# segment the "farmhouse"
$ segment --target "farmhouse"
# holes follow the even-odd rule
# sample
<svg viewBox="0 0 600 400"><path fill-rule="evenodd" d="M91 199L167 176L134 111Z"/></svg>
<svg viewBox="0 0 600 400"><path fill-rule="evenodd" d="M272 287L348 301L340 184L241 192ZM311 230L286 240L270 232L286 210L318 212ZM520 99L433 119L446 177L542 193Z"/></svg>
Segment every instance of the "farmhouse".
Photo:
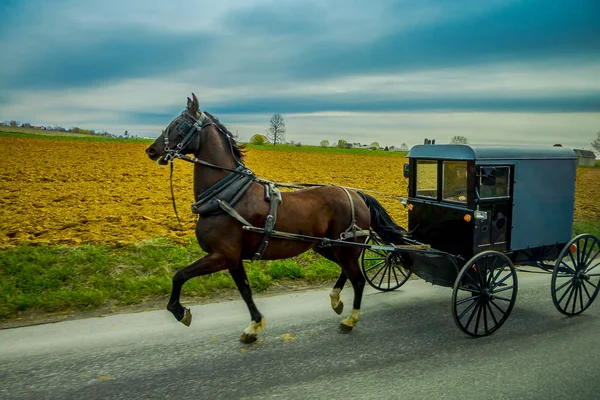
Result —
<svg viewBox="0 0 600 400"><path fill-rule="evenodd" d="M574 149L574 150L577 155L578 161L578 165L581 166L594 166L595 164L595 153L589 150L578 149Z"/></svg>

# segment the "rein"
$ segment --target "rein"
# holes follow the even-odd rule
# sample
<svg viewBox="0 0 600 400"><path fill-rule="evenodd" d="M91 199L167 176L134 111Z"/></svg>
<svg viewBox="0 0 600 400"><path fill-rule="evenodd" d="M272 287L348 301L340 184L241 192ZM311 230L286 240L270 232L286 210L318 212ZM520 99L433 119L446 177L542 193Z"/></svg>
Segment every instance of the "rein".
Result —
<svg viewBox="0 0 600 400"><path fill-rule="evenodd" d="M174 163L172 158L170 161L170 186L172 198L172 203L176 217L181 228L181 221L179 216L177 210L175 199L173 184L173 177Z"/></svg>

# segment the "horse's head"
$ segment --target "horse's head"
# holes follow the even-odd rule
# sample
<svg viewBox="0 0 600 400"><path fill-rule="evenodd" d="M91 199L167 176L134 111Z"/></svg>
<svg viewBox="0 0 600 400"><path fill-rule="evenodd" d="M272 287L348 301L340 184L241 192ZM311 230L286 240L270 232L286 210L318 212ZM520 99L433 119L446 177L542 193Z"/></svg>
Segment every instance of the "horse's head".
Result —
<svg viewBox="0 0 600 400"><path fill-rule="evenodd" d="M153 161L157 161L160 165L165 165L177 155L194 153L198 150L200 143L200 133L203 128L213 123L209 117L199 109L199 104L195 94L192 94L193 100L187 97L187 108L181 114L171 121L167 127L155 141L155 142L146 149L146 153Z"/></svg>

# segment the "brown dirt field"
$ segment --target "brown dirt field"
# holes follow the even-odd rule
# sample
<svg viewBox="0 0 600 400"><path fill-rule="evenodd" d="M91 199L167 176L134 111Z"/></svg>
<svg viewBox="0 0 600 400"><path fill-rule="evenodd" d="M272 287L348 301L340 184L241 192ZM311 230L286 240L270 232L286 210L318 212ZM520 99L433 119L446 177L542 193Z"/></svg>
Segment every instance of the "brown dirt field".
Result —
<svg viewBox="0 0 600 400"><path fill-rule="evenodd" d="M0 247L8 247L23 243L46 243L56 245L76 245L86 243L133 243L158 236L169 237L180 243L187 242L193 235L196 216L189 210L192 199L192 165L181 161L175 163L174 187L179 213L182 219L182 227L177 223L171 203L169 184L169 169L151 162L144 152L146 145L138 143L85 142L63 140L0 138L0 146L3 156L0 160ZM374 194L399 224L406 227L406 212L396 197L406 194L407 181L403 176L403 158L386 156L277 151L253 149L247 152L246 164L260 177L281 182L305 182L342 185L398 195L394 198ZM600 219L600 169L580 169L578 173L576 215L578 219Z"/></svg>

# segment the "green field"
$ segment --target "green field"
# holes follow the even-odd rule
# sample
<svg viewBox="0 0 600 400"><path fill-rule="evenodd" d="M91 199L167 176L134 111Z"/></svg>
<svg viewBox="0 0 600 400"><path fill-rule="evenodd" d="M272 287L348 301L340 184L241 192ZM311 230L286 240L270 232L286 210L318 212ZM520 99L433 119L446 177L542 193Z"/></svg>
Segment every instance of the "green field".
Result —
<svg viewBox="0 0 600 400"><path fill-rule="evenodd" d="M176 271L206 254L197 246L195 238L190 238L189 246L181 247L166 239L159 238L135 245L121 246L84 245L77 247L60 247L25 245L0 251L0 321L14 318L25 312L55 313L59 312L92 310L104 307L138 304L151 299L167 299L171 289L171 281ZM330 281L339 277L340 267L314 253L310 252L288 260L264 261L246 264L246 269L253 291L258 292L267 290L274 284L289 284L291 280L301 280L306 283ZM234 283L227 270L193 279L185 284L183 299L212 297L221 294L224 290L238 293Z"/></svg>

